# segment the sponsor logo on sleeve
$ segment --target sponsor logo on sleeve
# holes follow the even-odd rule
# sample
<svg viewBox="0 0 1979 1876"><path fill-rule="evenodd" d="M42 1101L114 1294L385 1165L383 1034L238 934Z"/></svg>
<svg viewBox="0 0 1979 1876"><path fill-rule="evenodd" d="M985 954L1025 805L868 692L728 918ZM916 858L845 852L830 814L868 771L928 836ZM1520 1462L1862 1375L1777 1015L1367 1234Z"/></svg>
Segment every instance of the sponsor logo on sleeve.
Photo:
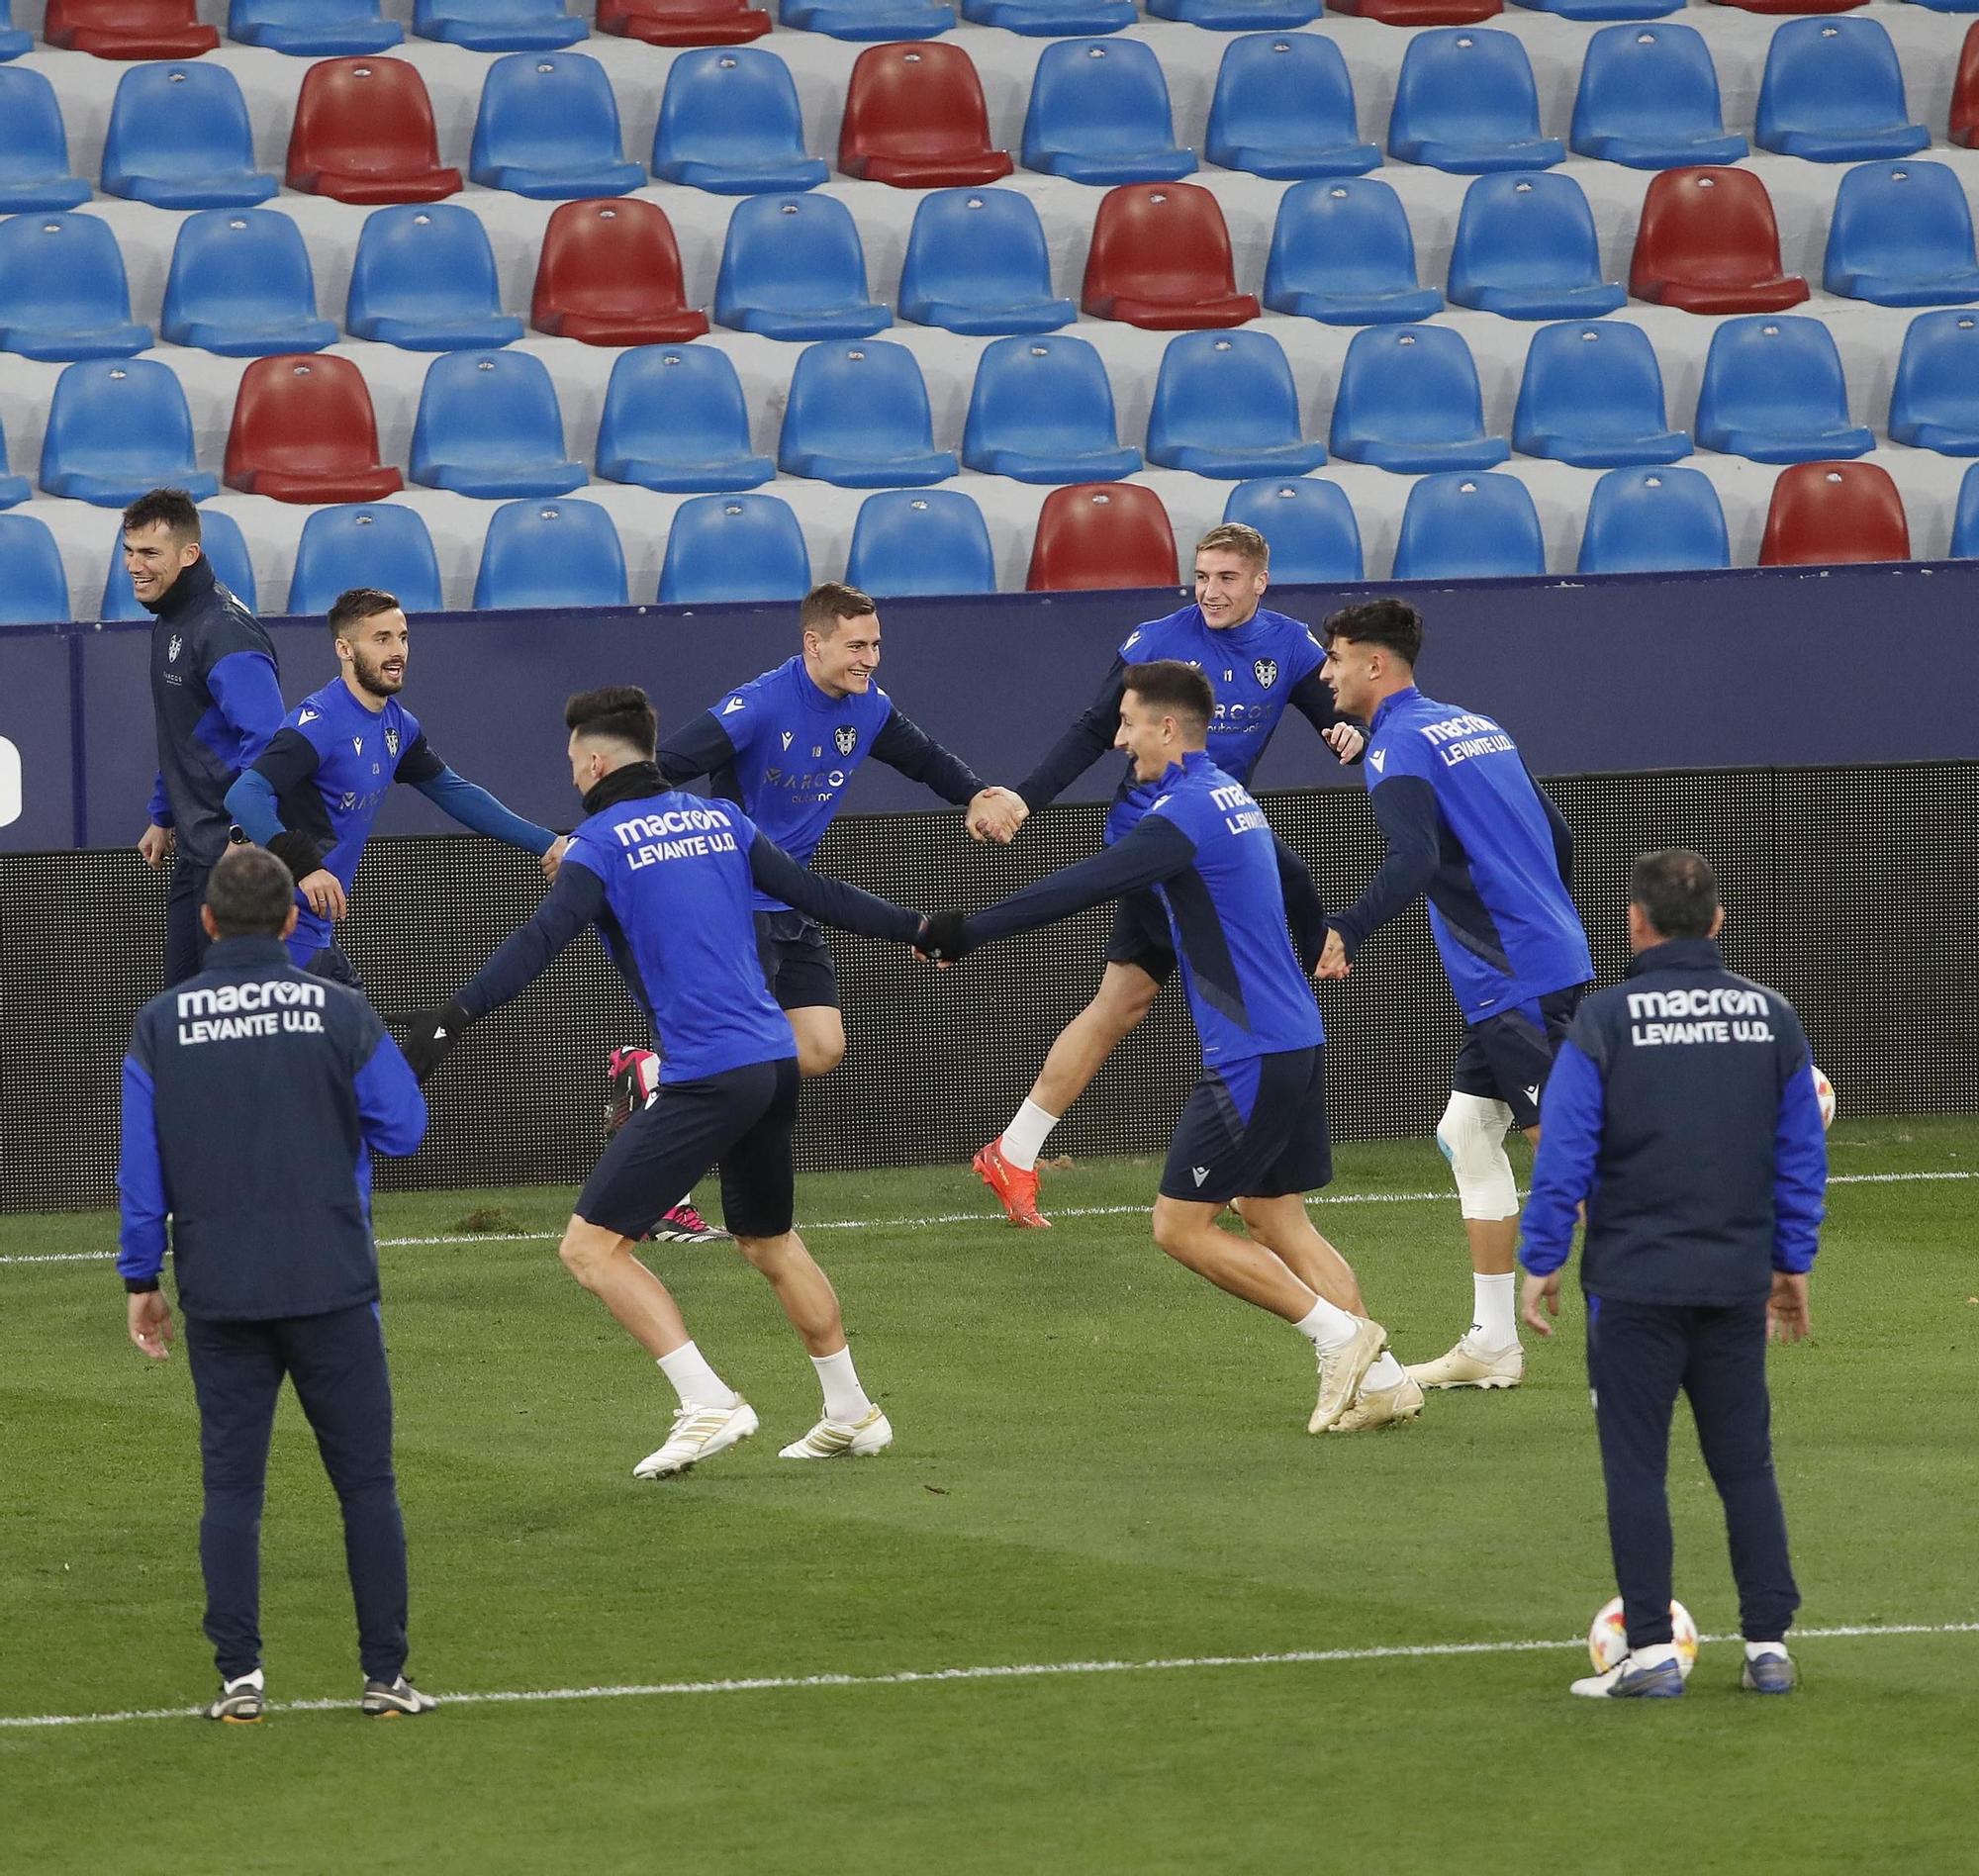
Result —
<svg viewBox="0 0 1979 1876"><path fill-rule="evenodd" d="M1385 773L1386 750L1368 751L1366 759L1369 765L1378 773Z"/></svg>
<svg viewBox="0 0 1979 1876"><path fill-rule="evenodd" d="M721 714L725 716L736 712L746 707L746 701L738 696L730 698L722 707Z"/></svg>

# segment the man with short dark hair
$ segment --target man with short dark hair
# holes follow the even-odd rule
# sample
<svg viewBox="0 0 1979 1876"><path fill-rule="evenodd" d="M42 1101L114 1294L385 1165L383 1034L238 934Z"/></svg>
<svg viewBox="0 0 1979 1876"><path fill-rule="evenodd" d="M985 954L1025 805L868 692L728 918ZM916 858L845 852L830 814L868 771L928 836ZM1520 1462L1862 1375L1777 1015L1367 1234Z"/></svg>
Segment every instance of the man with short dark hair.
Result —
<svg viewBox="0 0 1979 1876"><path fill-rule="evenodd" d="M1573 1693L1593 1697L1675 1697L1684 1691L1671 1627L1672 1539L1665 1480L1676 1393L1688 1395L1704 1458L1725 1510L1744 1642L1742 1687L1767 1695L1792 1691L1796 1675L1784 1640L1798 1602L1770 1446L1764 1349L1772 1336L1798 1341L1808 1333L1808 1282L1825 1206L1826 1143L1807 1041L1785 997L1725 970L1715 939L1724 919L1713 873L1699 854L1672 849L1644 855L1634 866L1628 920L1632 960L1626 981L1582 1003L1545 1088L1543 1132L1524 1222L1524 1320L1549 1336L1579 1207L1587 1218L1580 1278L1588 1299L1587 1362L1607 1491L1609 1532L1631 1652L1611 1670L1574 1682Z"/></svg>

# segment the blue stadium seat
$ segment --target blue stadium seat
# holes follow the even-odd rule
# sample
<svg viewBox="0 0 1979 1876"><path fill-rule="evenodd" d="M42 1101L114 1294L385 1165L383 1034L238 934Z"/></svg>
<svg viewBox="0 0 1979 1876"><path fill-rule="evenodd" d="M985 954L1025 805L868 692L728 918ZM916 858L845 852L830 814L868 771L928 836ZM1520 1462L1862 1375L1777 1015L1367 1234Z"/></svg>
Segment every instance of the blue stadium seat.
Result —
<svg viewBox="0 0 1979 1876"><path fill-rule="evenodd" d="M1949 556L1955 558L1979 558L1979 463L1967 470L1962 480L1955 510L1952 537L1949 547Z"/></svg>
<svg viewBox="0 0 1979 1876"><path fill-rule="evenodd" d="M1448 286L1450 302L1518 319L1594 318L1620 307L1627 296L1621 283L1601 280L1599 245L1592 214L1579 184L1566 174L1502 174L1479 176L1466 190L1453 246Z"/></svg>
<svg viewBox="0 0 1979 1876"><path fill-rule="evenodd" d="M700 496L683 503L673 516L656 597L662 605L800 600L811 587L811 569L803 534L789 505L774 496L736 494Z"/></svg>
<svg viewBox="0 0 1979 1876"><path fill-rule="evenodd" d="M1910 123L1902 71L1886 28L1866 16L1849 18L1820 17L1784 21L1775 32L1767 53L1756 112L1754 140L1760 147L1817 161L1843 162L1903 156L1926 147L1932 139L1925 125Z"/></svg>
<svg viewBox="0 0 1979 1876"><path fill-rule="evenodd" d="M781 194L751 197L738 203L730 219L718 271L714 305L714 320L730 328L788 340L867 336L893 324L888 308L869 299L864 251L851 211L832 197Z"/></svg>
<svg viewBox="0 0 1979 1876"><path fill-rule="evenodd" d="M40 71L11 67L0 70L0 215L67 210L89 199L92 191L88 181L70 174L67 141L59 107L51 82Z"/></svg>
<svg viewBox="0 0 1979 1876"><path fill-rule="evenodd" d="M1132 0L962 0L961 13L972 24L995 27L1028 37L1091 36L1116 32L1135 23L1138 15Z"/></svg>
<svg viewBox="0 0 1979 1876"><path fill-rule="evenodd" d="M92 216L68 214L16 215L0 223L0 349L42 361L130 356L153 343L149 328L132 323L128 285L121 253L108 224Z"/></svg>
<svg viewBox="0 0 1979 1876"><path fill-rule="evenodd" d="M881 340L857 342L827 341L808 346L800 356L789 391L778 458L781 471L852 488L924 486L960 473L956 454L933 448L931 412L919 364L904 346Z"/></svg>
<svg viewBox="0 0 1979 1876"><path fill-rule="evenodd" d="M821 33L841 40L891 42L932 38L957 27L957 12L952 0L780 0L779 19L784 27Z"/></svg>
<svg viewBox="0 0 1979 1876"><path fill-rule="evenodd" d="M1608 27L1590 37L1585 52L1568 139L1575 153L1636 168L1654 169L1696 165L1726 165L1743 160L1750 152L1745 137L1725 133L1718 77L1704 37L1690 26Z"/></svg>
<svg viewBox="0 0 1979 1876"><path fill-rule="evenodd" d="M1321 16L1321 0L1146 0L1149 16L1185 23L1207 30L1234 32L1275 32L1312 24Z"/></svg>
<svg viewBox="0 0 1979 1876"><path fill-rule="evenodd" d="M1681 9L1686 0L1514 0L1515 4L1529 10L1579 21L1637 21L1656 19Z"/></svg>
<svg viewBox="0 0 1979 1876"><path fill-rule="evenodd" d="M39 479L43 492L120 509L157 486L180 488L199 502L218 494L218 476L196 466L191 419L183 390L170 368L157 360L132 359L73 362L56 379L45 432Z"/></svg>
<svg viewBox="0 0 1979 1876"><path fill-rule="evenodd" d="M1280 199L1267 265L1263 302L1268 308L1338 325L1385 324L1425 320L1444 308L1442 292L1419 284L1412 232L1398 195L1388 183L1371 178L1330 181L1314 180L1294 184Z"/></svg>
<svg viewBox="0 0 1979 1876"><path fill-rule="evenodd" d="M0 62L18 57L32 48L34 37L26 31L14 28L11 23L11 0L0 0Z"/></svg>
<svg viewBox="0 0 1979 1876"><path fill-rule="evenodd" d="M1408 325L1368 328L1356 333L1344 360L1335 400L1330 444L1333 456L1404 473L1489 468L1504 461L1511 451L1508 441L1484 432L1480 385L1473 359L1461 335L1453 328Z"/></svg>
<svg viewBox="0 0 1979 1876"><path fill-rule="evenodd" d="M980 357L965 425L962 458L969 468L1033 484L1117 481L1142 469L1141 452L1120 444L1112 389L1097 350L1084 339L1067 335L1002 337L985 348Z"/></svg>
<svg viewBox="0 0 1979 1876"><path fill-rule="evenodd" d="M1226 522L1243 522L1263 532L1271 549L1271 577L1276 585L1357 583L1364 578L1363 546L1357 517L1344 491L1335 483L1319 478L1266 479L1242 482L1232 489L1221 518Z"/></svg>
<svg viewBox="0 0 1979 1876"><path fill-rule="evenodd" d="M1025 167L1086 183L1107 185L1178 179L1197 168L1193 151L1176 146L1168 87L1155 53L1144 42L1085 39L1062 41L1045 48L1038 61L1023 128L1021 159Z"/></svg>
<svg viewBox="0 0 1979 1876"><path fill-rule="evenodd" d="M740 380L728 355L713 345L649 345L623 351L614 363L607 389L597 442L597 472L602 478L673 493L703 493L751 489L775 477L775 463L751 449L749 416Z"/></svg>
<svg viewBox="0 0 1979 1876"><path fill-rule="evenodd" d="M1898 363L1888 417L1891 440L1952 456L1979 456L1979 314L1955 312L1921 313L1910 325Z"/></svg>
<svg viewBox="0 0 1979 1876"><path fill-rule="evenodd" d="M1153 464L1224 479L1300 475L1325 461L1324 444L1305 438L1292 372L1277 339L1260 331L1197 330L1179 333L1167 344L1152 399L1146 453Z"/></svg>
<svg viewBox="0 0 1979 1876"><path fill-rule="evenodd" d="M1395 581L1537 576L1546 573L1544 540L1536 508L1524 483L1512 475L1448 472L1424 475L1410 491L1401 523L1391 576Z"/></svg>
<svg viewBox="0 0 1979 1876"><path fill-rule="evenodd" d="M411 447L410 476L414 482L483 499L564 495L590 481L584 465L566 459L562 414L548 371L540 359L528 353L487 350L452 352L434 359L427 371L420 399Z"/></svg>
<svg viewBox="0 0 1979 1876"><path fill-rule="evenodd" d="M205 510L201 516L201 547L218 580L235 594L250 611L259 611L257 585L252 559L236 519L219 510ZM121 528L113 540L98 617L107 621L148 620L153 616L140 604L124 560Z"/></svg>
<svg viewBox="0 0 1979 1876"><path fill-rule="evenodd" d="M519 499L496 510L488 528L472 600L475 610L548 610L592 606L622 606L628 603L627 577L621 542L609 513L594 502L576 500L552 502Z"/></svg>
<svg viewBox="0 0 1979 1876"><path fill-rule="evenodd" d="M32 490L27 476L9 473L4 428L0 428L0 510L11 507L30 498Z"/></svg>
<svg viewBox="0 0 1979 1876"><path fill-rule="evenodd" d="M0 515L0 625L66 622L71 615L66 577L60 553L47 523L31 516Z"/></svg>
<svg viewBox="0 0 1979 1876"><path fill-rule="evenodd" d="M489 238L477 214L459 205L437 204L399 204L373 210L362 227L350 278L344 326L353 336L378 340L412 350L444 350L508 344L523 335L523 321L501 311L496 263Z"/></svg>
<svg viewBox="0 0 1979 1876"><path fill-rule="evenodd" d="M1233 41L1220 62L1205 138L1205 154L1211 163L1275 179L1361 174L1380 164L1379 147L1359 138L1354 92L1345 60L1332 41L1318 37L1263 33Z"/></svg>
<svg viewBox="0 0 1979 1876"><path fill-rule="evenodd" d="M669 68L652 148L651 171L662 179L720 194L803 191L816 186L829 174L825 161L806 155L800 100L790 70L779 55L757 47L700 47L681 52Z"/></svg>
<svg viewBox="0 0 1979 1876"><path fill-rule="evenodd" d="M243 97L232 71L218 63L164 62L138 64L127 70L117 86L104 144L101 177L104 192L165 208L188 209L252 206L274 196L279 186L276 175L254 169L252 133Z"/></svg>
<svg viewBox="0 0 1979 1876"><path fill-rule="evenodd" d="M1829 293L1884 305L1907 307L1957 304L1979 299L1979 256L1975 256L1974 225L1959 178L1949 166L1931 160L1866 163L1843 173L1830 220L1823 283Z"/></svg>
<svg viewBox="0 0 1979 1876"><path fill-rule="evenodd" d="M929 191L919 201L909 233L899 285L898 310L902 319L971 335L1043 332L1063 327L1078 317L1074 302L1054 295L1049 251L1035 205L1015 189L956 189Z"/></svg>
<svg viewBox="0 0 1979 1876"><path fill-rule="evenodd" d="M1574 322L1543 328L1532 336L1514 419L1512 443L1519 452L1587 468L1669 463L1691 453L1690 437L1667 427L1663 381L1655 354L1644 329L1627 322Z"/></svg>
<svg viewBox="0 0 1979 1876"><path fill-rule="evenodd" d="M996 591L992 548L982 513L974 499L960 492L935 490L875 492L864 500L855 523L846 572L847 584L882 598L988 594Z"/></svg>
<svg viewBox="0 0 1979 1876"><path fill-rule="evenodd" d="M1780 464L1858 457L1875 446L1872 431L1849 422L1845 376L1834 338L1821 321L1807 316L1754 315L1724 320L1715 330L1707 353L1694 423L1697 445L1760 462Z"/></svg>
<svg viewBox="0 0 1979 1876"><path fill-rule="evenodd" d="M1389 124L1388 150L1396 159L1464 174L1547 168L1565 159L1560 140L1542 136L1536 86L1530 61L1520 39L1503 31L1473 27L1422 29L1411 39L1403 58Z"/></svg>
<svg viewBox="0 0 1979 1876"><path fill-rule="evenodd" d="M188 215L179 227L164 293L160 332L166 341L226 356L246 357L322 350L339 336L335 325L317 316L314 274L304 237L288 215L273 210L215 210Z"/></svg>
<svg viewBox="0 0 1979 1876"><path fill-rule="evenodd" d="M442 589L436 556L426 522L416 509L388 504L357 504L313 508L305 521L298 547L286 607L288 614L326 613L339 593L358 585L376 586L394 595L408 613L442 610Z"/></svg>
<svg viewBox="0 0 1979 1876"><path fill-rule="evenodd" d="M538 199L579 199L627 193L646 180L641 165L623 160L620 125L615 100L602 64L584 53L519 51L493 61L483 84L470 154L471 179L485 186Z"/></svg>
<svg viewBox="0 0 1979 1876"><path fill-rule="evenodd" d="M562 0L415 0L414 31L423 38L454 44L482 51L512 51L562 48L588 37L589 23L564 11Z"/></svg>
<svg viewBox="0 0 1979 1876"><path fill-rule="evenodd" d="M1578 573L1647 573L1722 568L1731 565L1727 526L1717 490L1704 472L1684 467L1613 468L1598 480L1589 499L1577 564Z"/></svg>
<svg viewBox="0 0 1979 1876"><path fill-rule="evenodd" d="M379 0L231 0L227 36L236 42L298 56L353 55L382 51L401 44L405 28L380 16Z"/></svg>

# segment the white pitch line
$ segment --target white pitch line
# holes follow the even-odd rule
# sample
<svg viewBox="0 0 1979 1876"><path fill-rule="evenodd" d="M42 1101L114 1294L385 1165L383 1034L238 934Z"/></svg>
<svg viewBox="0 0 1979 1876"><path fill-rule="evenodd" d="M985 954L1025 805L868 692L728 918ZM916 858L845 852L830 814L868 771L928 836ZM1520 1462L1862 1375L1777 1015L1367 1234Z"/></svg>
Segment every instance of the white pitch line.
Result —
<svg viewBox="0 0 1979 1876"><path fill-rule="evenodd" d="M1243 1654L978 1665L873 1674L828 1673L584 1687L449 1693L440 1697L443 1706L546 1704L719 1694L897 1687L930 1684L1267 1666L1348 1664L1399 1659L1435 1659L1567 1650L1586 1646L1584 1638L1402 1644ZM0 1729L38 1730L201 1717L203 1708L185 1707L86 1714L0 1716ZM1944 1624L1849 1625L1793 1631L1795 1644L1816 1640L1979 1634L1979 1621ZM344 1698L267 1703L270 1714L350 1710L355 1702ZM1730 1635L1707 1635L1700 1642L1719 1644L1740 1639Z"/></svg>

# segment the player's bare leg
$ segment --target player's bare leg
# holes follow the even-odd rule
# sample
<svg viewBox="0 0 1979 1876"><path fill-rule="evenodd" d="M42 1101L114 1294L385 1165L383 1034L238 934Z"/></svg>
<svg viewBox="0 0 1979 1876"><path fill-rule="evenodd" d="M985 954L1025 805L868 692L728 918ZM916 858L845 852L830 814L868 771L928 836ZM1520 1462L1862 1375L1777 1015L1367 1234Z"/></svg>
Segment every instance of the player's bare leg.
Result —
<svg viewBox="0 0 1979 1876"><path fill-rule="evenodd" d="M1232 1205L1254 1239L1272 1251L1310 1289L1352 1315L1366 1316L1356 1274L1343 1256L1312 1224L1302 1200L1266 1200L1239 1198Z"/></svg>
<svg viewBox="0 0 1979 1876"><path fill-rule="evenodd" d="M801 1077L814 1079L828 1073L842 1061L846 1051L846 1039L840 1010L832 1005L814 1005L786 1010L798 1044L798 1061Z"/></svg>

